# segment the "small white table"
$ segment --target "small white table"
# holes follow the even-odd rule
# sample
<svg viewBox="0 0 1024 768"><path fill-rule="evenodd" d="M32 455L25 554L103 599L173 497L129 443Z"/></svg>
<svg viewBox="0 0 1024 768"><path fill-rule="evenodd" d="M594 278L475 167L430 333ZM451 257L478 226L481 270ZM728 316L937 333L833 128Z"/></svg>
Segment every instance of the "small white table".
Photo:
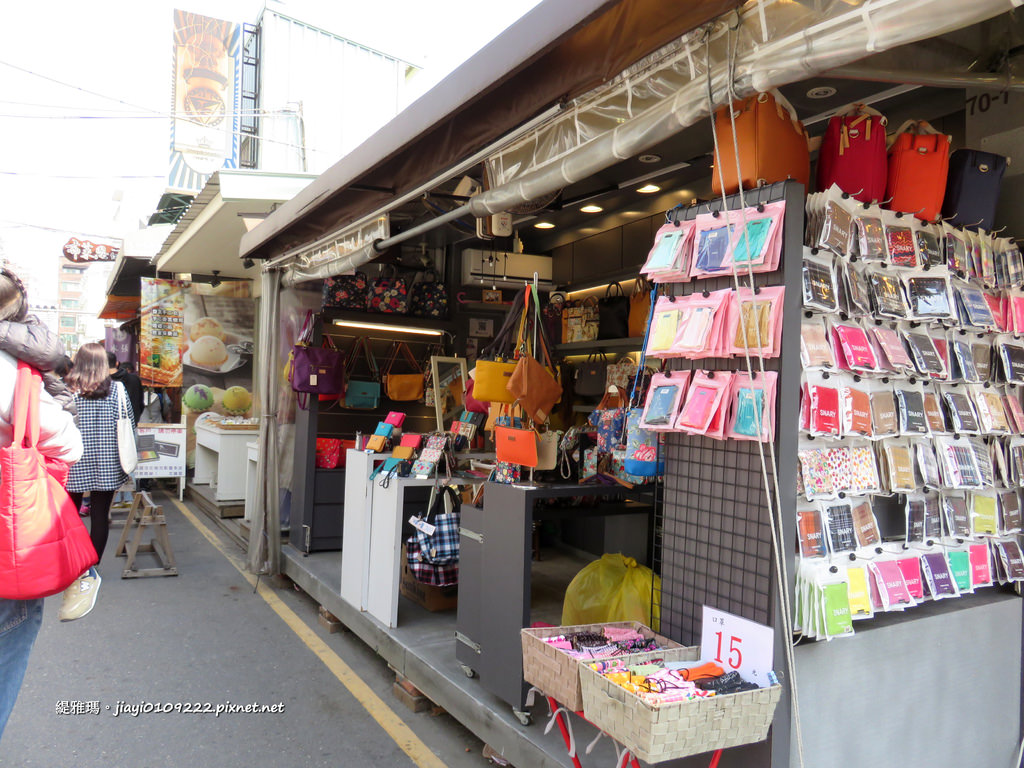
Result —
<svg viewBox="0 0 1024 768"><path fill-rule="evenodd" d="M199 424L195 426L196 436L194 483L208 483L214 491L216 502L233 501L244 501L246 494L246 483L247 443L251 442L258 429L256 425L251 429L223 429L207 424Z"/></svg>

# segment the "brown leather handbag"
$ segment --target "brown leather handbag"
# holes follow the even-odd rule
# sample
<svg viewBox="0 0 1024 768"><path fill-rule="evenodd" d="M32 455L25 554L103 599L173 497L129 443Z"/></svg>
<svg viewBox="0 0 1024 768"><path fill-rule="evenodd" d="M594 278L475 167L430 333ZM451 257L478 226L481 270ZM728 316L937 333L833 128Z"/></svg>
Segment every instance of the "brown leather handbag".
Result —
<svg viewBox="0 0 1024 768"><path fill-rule="evenodd" d="M773 89L735 102L729 107L723 107L715 112L714 127L718 147L714 157L712 188L715 194L733 194L741 187L749 189L789 179L800 182L806 189L809 181L810 165L807 135L793 108L781 93ZM733 122L730 118L730 107L735 115L735 127L740 156L740 176L738 178L733 136Z"/></svg>
<svg viewBox="0 0 1024 768"><path fill-rule="evenodd" d="M651 305L651 285L645 278L638 278L629 299L628 333L630 338L640 338L645 337Z"/></svg>
<svg viewBox="0 0 1024 768"><path fill-rule="evenodd" d="M539 425L545 422L562 395L562 387L552 372L554 367L546 346L542 344L548 368L544 366L531 355L525 354L520 357L507 385L508 392L514 397L514 402L522 407L526 415Z"/></svg>
<svg viewBox="0 0 1024 768"><path fill-rule="evenodd" d="M393 401L416 401L422 399L425 393L425 375L420 365L405 342L396 342L388 363L384 370L383 378L386 396ZM405 374L396 374L391 371L401 354L416 372Z"/></svg>

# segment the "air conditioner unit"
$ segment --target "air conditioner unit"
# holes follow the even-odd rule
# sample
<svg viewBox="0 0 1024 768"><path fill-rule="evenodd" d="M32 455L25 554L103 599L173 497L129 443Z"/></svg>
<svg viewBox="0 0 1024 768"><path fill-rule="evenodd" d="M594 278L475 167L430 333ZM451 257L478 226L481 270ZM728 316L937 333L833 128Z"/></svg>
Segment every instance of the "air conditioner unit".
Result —
<svg viewBox="0 0 1024 768"><path fill-rule="evenodd" d="M520 288L526 282L532 282L536 272L540 289L548 291L554 288L552 280L552 259L548 256L541 256L501 251L487 251L476 249L467 249L462 252L462 285L491 286L506 288Z"/></svg>

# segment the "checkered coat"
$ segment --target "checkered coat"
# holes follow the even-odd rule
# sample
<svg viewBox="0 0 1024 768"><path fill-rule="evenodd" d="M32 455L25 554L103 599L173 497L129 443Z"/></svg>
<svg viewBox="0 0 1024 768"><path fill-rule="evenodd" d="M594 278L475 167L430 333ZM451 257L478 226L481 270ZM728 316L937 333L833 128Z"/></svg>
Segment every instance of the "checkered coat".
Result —
<svg viewBox="0 0 1024 768"><path fill-rule="evenodd" d="M81 459L71 466L66 487L69 492L103 491L117 490L128 478L121 467L118 450L116 426L118 414L118 392L127 403L127 396L121 383L114 381L106 398L100 399L88 399L76 393L77 420L84 444L84 453ZM129 402L127 411L131 416L131 407Z"/></svg>

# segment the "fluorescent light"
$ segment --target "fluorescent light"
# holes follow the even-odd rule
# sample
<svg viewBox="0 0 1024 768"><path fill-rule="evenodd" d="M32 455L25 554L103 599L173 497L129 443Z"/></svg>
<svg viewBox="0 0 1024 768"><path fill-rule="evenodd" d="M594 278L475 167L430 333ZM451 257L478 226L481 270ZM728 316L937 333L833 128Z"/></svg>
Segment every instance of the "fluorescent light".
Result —
<svg viewBox="0 0 1024 768"><path fill-rule="evenodd" d="M420 335L441 336L445 332L435 329L417 328L385 324L367 323L335 319L332 324L341 327L392 332L417 334Z"/></svg>
<svg viewBox="0 0 1024 768"><path fill-rule="evenodd" d="M580 210L585 213L599 213L603 211L603 208L596 205L590 204L581 207Z"/></svg>
<svg viewBox="0 0 1024 768"><path fill-rule="evenodd" d="M639 187L636 191L643 194L649 194L661 191L660 187L654 184L648 183L641 187Z"/></svg>
<svg viewBox="0 0 1024 768"><path fill-rule="evenodd" d="M537 222L534 226L539 229L551 229L555 227L554 223L543 221Z"/></svg>

